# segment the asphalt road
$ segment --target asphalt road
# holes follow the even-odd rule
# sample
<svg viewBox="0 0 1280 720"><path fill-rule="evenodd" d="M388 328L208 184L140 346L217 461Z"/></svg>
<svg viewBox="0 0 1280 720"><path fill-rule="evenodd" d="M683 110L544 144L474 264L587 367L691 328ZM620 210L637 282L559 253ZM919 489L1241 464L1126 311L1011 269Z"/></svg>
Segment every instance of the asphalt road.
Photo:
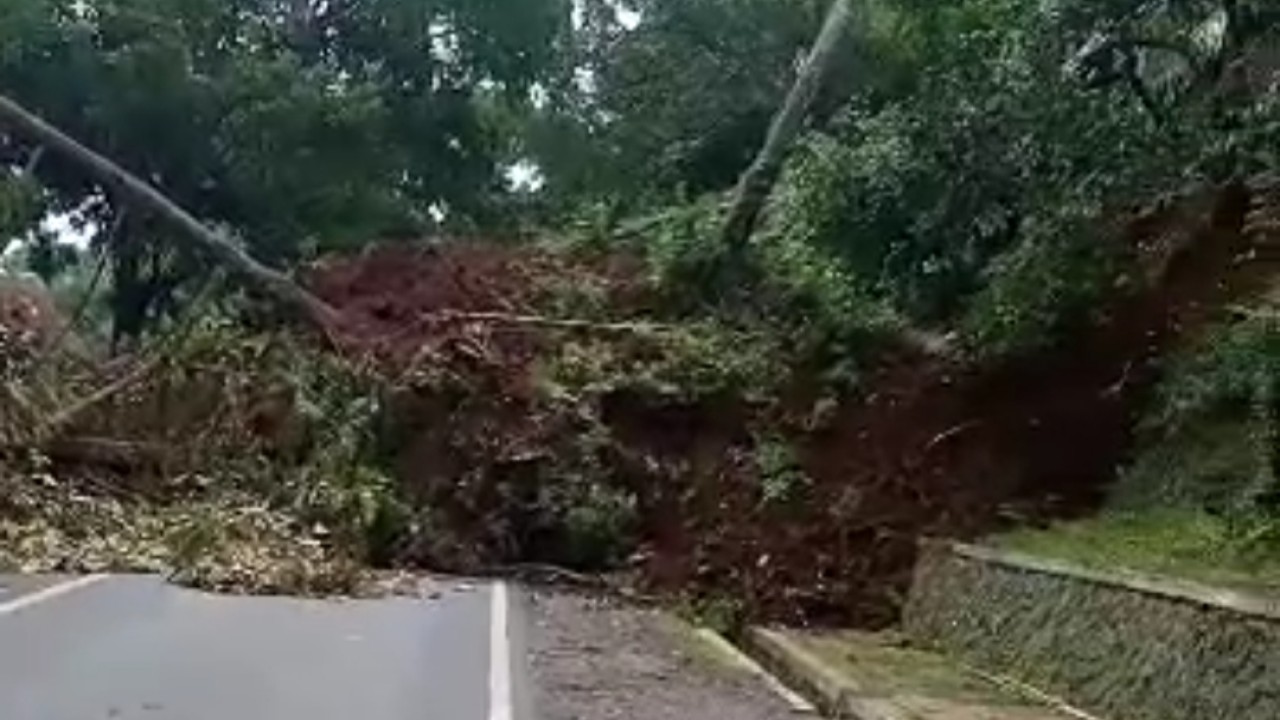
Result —
<svg viewBox="0 0 1280 720"><path fill-rule="evenodd" d="M66 578L0 578L0 720L527 720L531 717L523 651L523 601L504 586L447 585L435 598L340 602L213 596L173 587L148 577Z"/></svg>

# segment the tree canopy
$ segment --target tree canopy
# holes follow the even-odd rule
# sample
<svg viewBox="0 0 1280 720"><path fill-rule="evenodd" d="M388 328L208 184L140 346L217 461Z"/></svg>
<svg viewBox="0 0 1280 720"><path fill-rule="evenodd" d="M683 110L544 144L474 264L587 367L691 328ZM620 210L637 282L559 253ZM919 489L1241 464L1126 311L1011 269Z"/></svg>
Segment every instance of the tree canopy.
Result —
<svg viewBox="0 0 1280 720"><path fill-rule="evenodd" d="M324 252L445 228L503 232L518 224L562 227L584 213L603 214L607 223L729 192L755 155L827 12L826 0L66 0L0 0L0 88L72 135L151 182L199 218L225 227L266 263L285 267ZM806 137L790 158L756 239L798 246L838 268L847 282L918 323L968 328L986 343L1015 342L1087 300L1107 261L1107 248L1088 241L1090 223L1121 206L1197 177L1225 177L1247 165L1267 168L1277 11L1264 2L1241 0L965 0L942 7L920 0L860 0L852 29L805 120ZM52 214L70 214L88 225L96 245L110 255L116 326L129 335L166 308L203 269L161 241L166 230L69 167L14 136L0 134L0 156L11 170L0 207L6 237L30 237L48 273L61 257L38 223ZM513 188L514 166L530 181Z"/></svg>
<svg viewBox="0 0 1280 720"><path fill-rule="evenodd" d="M0 86L56 125L156 185L197 216L231 228L265 261L283 264L325 250L357 247L379 237L418 234L437 224L463 225L491 220L499 211L510 140L502 132L504 117L526 100L528 90L553 64L550 54L567 28L569 8L562 0L504 3L469 0L355 0L348 2L181 0L5 0L0 3ZM40 209L28 214L75 213L97 228L96 240L112 247L118 321L132 332L187 278L200 272L189 258L177 257L152 240L163 231L145 217L129 217L116 227L124 208L74 169L52 158L32 169L42 188ZM36 149L5 135L3 157L14 168L26 165Z"/></svg>

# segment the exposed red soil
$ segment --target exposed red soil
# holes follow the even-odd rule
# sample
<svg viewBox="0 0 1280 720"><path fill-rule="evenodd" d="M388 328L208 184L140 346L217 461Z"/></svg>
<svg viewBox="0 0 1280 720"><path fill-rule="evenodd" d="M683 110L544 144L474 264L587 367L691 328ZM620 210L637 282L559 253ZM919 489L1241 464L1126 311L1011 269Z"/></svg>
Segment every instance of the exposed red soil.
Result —
<svg viewBox="0 0 1280 720"><path fill-rule="evenodd" d="M894 619L922 534L973 537L1018 516L1064 515L1094 507L1129 450L1135 417L1158 373L1158 358L1221 314L1226 302L1255 291L1265 274L1239 260L1250 247L1243 230L1250 201L1248 190L1232 185L1120 223L1117 235L1147 276L1120 281L1113 300L1092 318L1082 319L1069 344L998 367L979 368L902 349L885 349L858 397L850 397L817 429L805 420L806 398L768 416L732 397L710 398L691 404L630 392L605 396L601 413L615 440L606 459L617 481L640 498L642 567L653 586L735 597L754 615L804 622L853 621L872 625ZM536 544L512 547L511 517L491 513L494 507L514 509L537 493L523 484L542 482L529 463L567 450L580 427L542 405L536 394L537 357L551 339L539 327L460 320L442 311L528 313L539 304L551 282L597 282L619 290L610 301L625 314L645 305L635 263L574 260L532 250L466 245L427 251L400 246L318 269L311 286L348 316L356 344L416 368L427 358L462 370L471 392L411 394L400 417L401 479L466 530L447 549L429 548L419 556L465 567L500 561L550 560ZM762 503L749 426L767 421L795 440L812 483L791 501L781 505ZM482 469L466 463L488 453ZM443 434L438 425L459 422Z"/></svg>
<svg viewBox="0 0 1280 720"><path fill-rule="evenodd" d="M864 397L847 402L830 428L807 437L808 465L816 486L798 516L738 510L716 538L713 557L734 556L731 567L750 576L735 584L759 590L762 608L794 620L858 620L869 623L891 620L907 584L920 534L967 537L986 532L1015 517L1069 514L1094 507L1129 451L1135 418L1159 370L1158 359L1222 313L1225 303L1255 290L1263 274L1239 261L1250 245L1241 231L1249 197L1234 186L1128 224L1124 239L1153 274L1135 291L1118 293L1096 319L1079 327L1068 344L997 368L971 368L901 354L887 355Z"/></svg>

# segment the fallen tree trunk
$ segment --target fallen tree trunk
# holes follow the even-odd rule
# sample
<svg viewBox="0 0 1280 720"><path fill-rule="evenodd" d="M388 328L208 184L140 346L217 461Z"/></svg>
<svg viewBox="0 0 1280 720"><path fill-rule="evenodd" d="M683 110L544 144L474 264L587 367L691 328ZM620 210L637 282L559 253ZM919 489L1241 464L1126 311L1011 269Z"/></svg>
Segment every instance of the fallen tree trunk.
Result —
<svg viewBox="0 0 1280 720"><path fill-rule="evenodd" d="M57 129L6 96L0 94L0 122L28 136L34 141L83 167L93 178L139 208L156 214L180 228L197 251L225 266L249 288L266 296L287 310L326 333L337 327L339 317L336 310L281 273L261 264L236 245L230 236L208 227L152 186Z"/></svg>
<svg viewBox="0 0 1280 720"><path fill-rule="evenodd" d="M565 319L497 312L443 310L424 315L423 320L457 321L537 327L551 329L618 334L641 334L672 330L672 326L646 322L603 322L575 319Z"/></svg>
<svg viewBox="0 0 1280 720"><path fill-rule="evenodd" d="M52 441L44 446L43 450L52 460L64 463L114 469L127 472L159 469L165 466L170 450L163 444L95 437L72 437Z"/></svg>
<svg viewBox="0 0 1280 720"><path fill-rule="evenodd" d="M724 227L722 239L728 252L732 272L741 270L749 241L764 206L780 174L789 149L802 128L817 95L825 82L842 41L849 34L853 20L852 0L834 0L823 26L784 104L773 120L764 145L752 164L742 176L736 189Z"/></svg>

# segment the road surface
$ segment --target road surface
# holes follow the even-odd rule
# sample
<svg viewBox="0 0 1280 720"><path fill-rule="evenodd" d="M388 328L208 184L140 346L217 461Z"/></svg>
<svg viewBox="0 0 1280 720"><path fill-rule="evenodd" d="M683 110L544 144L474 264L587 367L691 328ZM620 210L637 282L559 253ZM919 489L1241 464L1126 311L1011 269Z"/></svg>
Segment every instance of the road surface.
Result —
<svg viewBox="0 0 1280 720"><path fill-rule="evenodd" d="M216 596L171 586L158 579L144 576L18 577L0 575L0 720L534 720L681 720L688 717L722 717L734 720L776 720L793 717L787 707L752 678L709 666L689 653L684 641L669 634L659 614L564 596L517 592L504 584L449 582L433 586L429 597L348 601Z"/></svg>
<svg viewBox="0 0 1280 720"><path fill-rule="evenodd" d="M511 652L519 639L519 610L510 604L510 593L493 585L446 584L434 598L343 602L214 596L174 587L152 577L112 577L100 578L0 578L0 719L15 720L522 720L530 717L520 652Z"/></svg>

